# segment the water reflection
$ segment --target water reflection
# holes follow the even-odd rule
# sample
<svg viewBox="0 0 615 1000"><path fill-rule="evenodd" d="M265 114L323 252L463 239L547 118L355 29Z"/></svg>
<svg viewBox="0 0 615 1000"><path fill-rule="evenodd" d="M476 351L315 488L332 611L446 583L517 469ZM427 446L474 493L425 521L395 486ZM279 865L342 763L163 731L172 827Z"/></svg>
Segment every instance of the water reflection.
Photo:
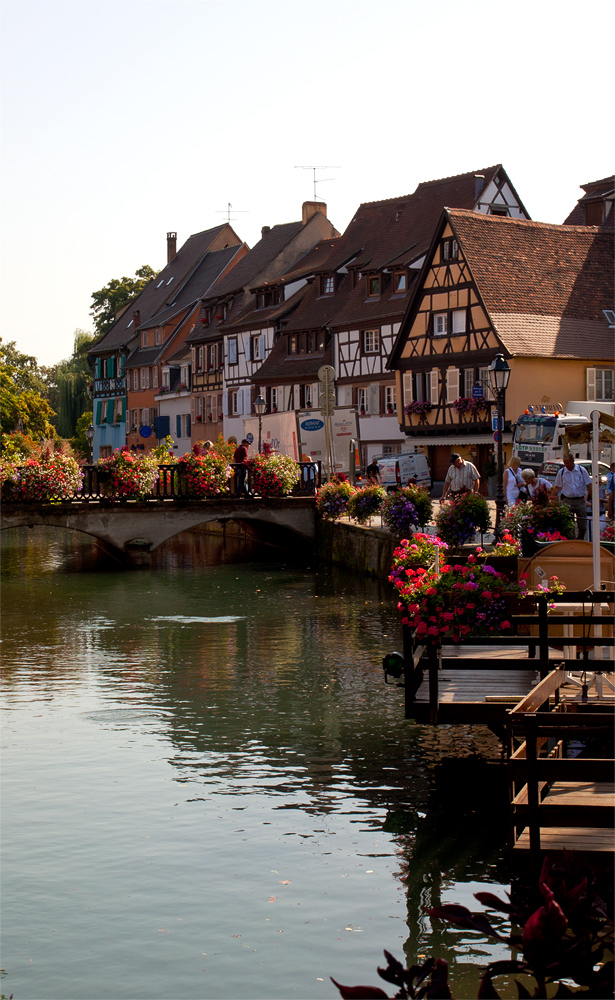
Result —
<svg viewBox="0 0 615 1000"><path fill-rule="evenodd" d="M7 712L5 839L14 853L14 867L4 874L11 925L5 961L16 997L56 996L100 999L99 982L118 961L123 976L108 987L108 997L334 997L328 975L349 982L374 982L383 947L414 960L417 954L436 954L451 961L468 997L477 979L462 963L491 952L462 933L431 926L420 906L467 895L474 882L506 882L497 794L503 785L490 779L500 748L481 728L426 730L403 722L401 689L382 684L381 653L400 646L399 624L387 585L330 571L280 565L279 553L250 551L259 561L237 563L241 538L230 542L228 564L218 539L182 538L181 553L154 571L116 572L91 545L40 532L9 533L4 570L4 702ZM66 886L86 885L85 909L74 910ZM27 903L31 879L50 887ZM89 954L96 939L95 957L75 969L75 954ZM468 793L468 765L475 770L469 786L482 790L474 802ZM158 935L169 934L161 968ZM104 571L74 571L103 559ZM181 924L168 931L169 912L181 915ZM36 951L36 965L30 965L23 939ZM47 927L61 927L51 950ZM122 951L122 941L131 940L130 959ZM487 822L482 810L486 795L491 804Z"/></svg>

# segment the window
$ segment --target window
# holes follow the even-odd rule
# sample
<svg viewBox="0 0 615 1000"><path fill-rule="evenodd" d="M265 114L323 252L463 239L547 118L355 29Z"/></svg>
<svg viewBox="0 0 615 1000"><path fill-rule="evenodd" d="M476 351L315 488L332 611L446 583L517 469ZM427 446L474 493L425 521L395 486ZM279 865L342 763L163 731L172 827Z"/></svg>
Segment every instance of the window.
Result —
<svg viewBox="0 0 615 1000"><path fill-rule="evenodd" d="M298 339L296 335L291 335L289 338L289 354L296 354L298 350Z"/></svg>
<svg viewBox="0 0 615 1000"><path fill-rule="evenodd" d="M197 371L203 371L204 353L204 348L200 347L197 351Z"/></svg>
<svg viewBox="0 0 615 1000"><path fill-rule="evenodd" d="M483 367L478 369L478 378L480 381L483 388L483 399L490 401L494 401L495 397L491 389L491 385L489 375L489 367Z"/></svg>
<svg viewBox="0 0 615 1000"><path fill-rule="evenodd" d="M271 408L272 412L276 412L278 408L278 387L271 387Z"/></svg>
<svg viewBox="0 0 615 1000"><path fill-rule="evenodd" d="M170 385L170 371L167 367L167 369L163 369L162 374L162 387L169 389Z"/></svg>
<svg viewBox="0 0 615 1000"><path fill-rule="evenodd" d="M166 283L167 286L171 284L174 279L174 276L171 276Z"/></svg>
<svg viewBox="0 0 615 1000"><path fill-rule="evenodd" d="M146 331L142 331L141 338L141 347L148 347L150 342L150 334L148 330L144 330Z"/></svg>
<svg viewBox="0 0 615 1000"><path fill-rule="evenodd" d="M237 364L238 354L238 345L237 338L233 337L228 339L228 360L229 364Z"/></svg>
<svg viewBox="0 0 615 1000"><path fill-rule="evenodd" d="M189 369L187 365L182 365L180 371L180 389L182 385L186 390L189 385Z"/></svg>
<svg viewBox="0 0 615 1000"><path fill-rule="evenodd" d="M451 243L451 259L457 259L459 255L458 244L457 240L453 240Z"/></svg>
<svg viewBox="0 0 615 1000"><path fill-rule="evenodd" d="M447 334L448 330L448 313L435 313L433 319L433 330L434 336L442 336Z"/></svg>
<svg viewBox="0 0 615 1000"><path fill-rule="evenodd" d="M370 277L368 280L368 297L376 297L380 295L380 277Z"/></svg>
<svg viewBox="0 0 615 1000"><path fill-rule="evenodd" d="M135 369L133 373L133 390L135 391L139 390L139 374L138 370Z"/></svg>
<svg viewBox="0 0 615 1000"><path fill-rule="evenodd" d="M360 413L368 413L368 390L365 388L360 388L358 391L358 406Z"/></svg>
<svg viewBox="0 0 615 1000"><path fill-rule="evenodd" d="M251 337L251 360L254 361L261 360L261 340L260 335L256 335Z"/></svg>
<svg viewBox="0 0 615 1000"><path fill-rule="evenodd" d="M140 426L147 426L149 423L149 408L144 408L140 410Z"/></svg>
<svg viewBox="0 0 615 1000"><path fill-rule="evenodd" d="M461 334L466 332L466 309L459 309L457 310L453 310L452 315L452 334Z"/></svg>
<svg viewBox="0 0 615 1000"><path fill-rule="evenodd" d="M236 416L239 412L239 391L232 391L230 395L231 399L231 413Z"/></svg>
<svg viewBox="0 0 615 1000"><path fill-rule="evenodd" d="M412 380L413 378L413 400L420 402L431 401L431 381L429 372L413 373Z"/></svg>
<svg viewBox="0 0 615 1000"><path fill-rule="evenodd" d="M458 258L458 244L457 240L445 240L441 245L441 262L456 259Z"/></svg>
<svg viewBox="0 0 615 1000"><path fill-rule="evenodd" d="M407 277L405 272L398 272L394 274L393 279L394 293L400 293L407 291Z"/></svg>
<svg viewBox="0 0 615 1000"><path fill-rule="evenodd" d="M124 402L122 398L117 398L114 402L114 410L113 423L118 424L123 420L124 412Z"/></svg>
<svg viewBox="0 0 615 1000"><path fill-rule="evenodd" d="M334 290L334 280L333 276L328 276L324 277L321 277L320 284L320 295L329 295L333 294Z"/></svg>
<svg viewBox="0 0 615 1000"><path fill-rule="evenodd" d="M162 328L156 328L154 332L154 346L158 346L162 344Z"/></svg>
<svg viewBox="0 0 615 1000"><path fill-rule="evenodd" d="M387 386L385 389L385 410L387 414L397 413L395 387L393 386Z"/></svg>
<svg viewBox="0 0 615 1000"><path fill-rule="evenodd" d="M313 388L311 384L304 385L304 406L310 409L313 405L313 397L312 392Z"/></svg>
<svg viewBox="0 0 615 1000"><path fill-rule="evenodd" d="M492 205L489 209L489 214L493 216L508 217L509 213L507 208L503 206L496 206Z"/></svg>
<svg viewBox="0 0 615 1000"><path fill-rule="evenodd" d="M137 431L138 429L139 413L138 409L133 409L131 412L131 431Z"/></svg>
<svg viewBox="0 0 615 1000"><path fill-rule="evenodd" d="M111 457L112 453L112 446L103 446L101 445L99 449L99 457L102 459Z"/></svg>
<svg viewBox="0 0 615 1000"><path fill-rule="evenodd" d="M154 388L158 388L159 380L158 367L157 369L157 366L152 369L153 383L152 381L153 387Z"/></svg>
<svg viewBox="0 0 615 1000"><path fill-rule="evenodd" d="M140 383L141 389L148 389L150 385L150 372L149 368L142 368L140 371Z"/></svg>
<svg viewBox="0 0 615 1000"><path fill-rule="evenodd" d="M614 388L613 369L609 368L607 369L595 369L595 394L594 399L602 401L614 401ZM591 398L588 392L588 399Z"/></svg>
<svg viewBox="0 0 615 1000"><path fill-rule="evenodd" d="M364 353L379 353L379 330L371 330L369 331L364 331L363 336L363 349Z"/></svg>

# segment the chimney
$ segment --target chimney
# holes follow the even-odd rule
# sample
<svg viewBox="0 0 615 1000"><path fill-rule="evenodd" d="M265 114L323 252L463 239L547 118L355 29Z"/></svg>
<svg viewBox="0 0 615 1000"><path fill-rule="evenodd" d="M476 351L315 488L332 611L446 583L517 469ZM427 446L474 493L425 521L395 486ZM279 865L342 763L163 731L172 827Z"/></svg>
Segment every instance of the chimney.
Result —
<svg viewBox="0 0 615 1000"><path fill-rule="evenodd" d="M134 310L132 313L133 329L136 330L140 324L140 310Z"/></svg>
<svg viewBox="0 0 615 1000"><path fill-rule="evenodd" d="M263 238L269 231L270 233L271 227L269 226L263 226L261 230L261 238Z"/></svg>
<svg viewBox="0 0 615 1000"><path fill-rule="evenodd" d="M474 174L475 182L475 188L474 195L475 203L478 199L480 194L483 189L485 180L485 176L481 174Z"/></svg>
<svg viewBox="0 0 615 1000"><path fill-rule="evenodd" d="M308 201L303 203L302 208L302 225L304 226L309 222L312 217L318 213L320 213L327 217L327 205L323 202Z"/></svg>
<svg viewBox="0 0 615 1000"><path fill-rule="evenodd" d="M171 263L176 255L177 251L177 232L167 232L167 264Z"/></svg>

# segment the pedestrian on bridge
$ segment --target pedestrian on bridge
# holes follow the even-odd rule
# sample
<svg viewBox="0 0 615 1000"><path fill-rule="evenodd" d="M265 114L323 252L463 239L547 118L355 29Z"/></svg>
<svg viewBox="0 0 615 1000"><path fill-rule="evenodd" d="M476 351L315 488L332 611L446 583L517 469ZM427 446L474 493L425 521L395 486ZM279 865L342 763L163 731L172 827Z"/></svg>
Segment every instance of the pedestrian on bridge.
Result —
<svg viewBox="0 0 615 1000"><path fill-rule="evenodd" d="M247 477L248 469L248 456L249 444L248 440L244 438L241 443L235 450L233 458L235 465L236 485L235 489L236 495L247 495L248 491Z"/></svg>

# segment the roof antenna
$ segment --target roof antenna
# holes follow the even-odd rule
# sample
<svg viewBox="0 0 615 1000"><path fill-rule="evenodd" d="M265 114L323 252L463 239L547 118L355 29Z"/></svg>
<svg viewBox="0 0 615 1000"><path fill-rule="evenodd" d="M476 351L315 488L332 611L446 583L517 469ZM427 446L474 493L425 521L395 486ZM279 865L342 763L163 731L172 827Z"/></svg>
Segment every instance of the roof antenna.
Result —
<svg viewBox="0 0 615 1000"><path fill-rule="evenodd" d="M317 194L316 187L317 183L336 180L333 178L321 178L317 180L316 175L316 170L337 169L342 169L338 166L333 166L329 165L321 166L310 165L306 166L300 165L296 165L295 169L313 170L314 200L316 200L320 197Z"/></svg>
<svg viewBox="0 0 615 1000"><path fill-rule="evenodd" d="M230 224L231 221L237 221L231 216L232 204L227 202L227 208L224 210L217 210L215 214L226 214L227 216L226 222ZM235 208L234 212L238 214L249 214L249 210L236 210Z"/></svg>

